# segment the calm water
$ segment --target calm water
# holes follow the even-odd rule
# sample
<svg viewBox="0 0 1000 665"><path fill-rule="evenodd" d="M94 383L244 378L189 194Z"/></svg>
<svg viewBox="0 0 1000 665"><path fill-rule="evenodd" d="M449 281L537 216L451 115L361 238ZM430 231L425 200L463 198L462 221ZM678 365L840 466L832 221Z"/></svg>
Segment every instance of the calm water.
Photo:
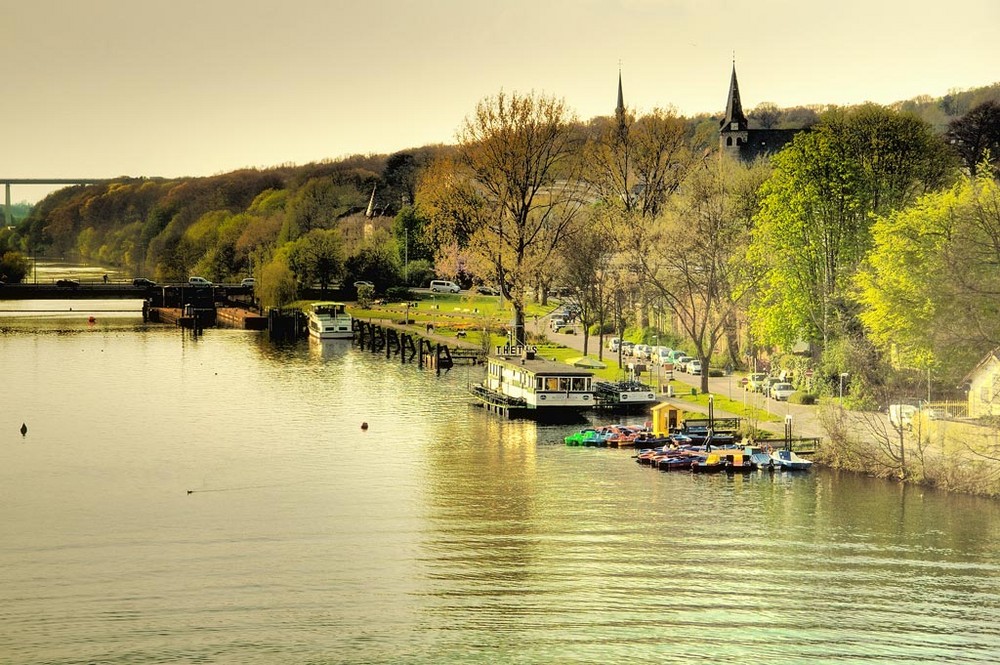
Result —
<svg viewBox="0 0 1000 665"><path fill-rule="evenodd" d="M75 313L0 317L0 661L7 663L364 663L517 662L797 663L810 662L990 663L1000 658L1000 504L830 473L739 477L664 474L635 464L628 451L570 448L560 442L567 428L497 420L468 405L463 387L476 373L463 367L441 377L333 342L274 348L256 334L212 329L198 339L171 327L144 326L132 313L101 312L92 326L78 304ZM95 310L122 306L118 302L87 304Z"/></svg>

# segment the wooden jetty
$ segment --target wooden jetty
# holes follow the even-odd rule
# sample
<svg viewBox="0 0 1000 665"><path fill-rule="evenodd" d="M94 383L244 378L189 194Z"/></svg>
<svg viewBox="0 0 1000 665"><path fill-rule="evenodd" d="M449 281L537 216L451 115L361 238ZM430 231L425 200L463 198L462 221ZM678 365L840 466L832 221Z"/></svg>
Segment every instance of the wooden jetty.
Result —
<svg viewBox="0 0 1000 665"><path fill-rule="evenodd" d="M361 349L367 349L374 353L383 353L387 359L398 357L402 363L417 361L421 366L438 370L449 369L459 362L481 363L482 354L470 346L450 345L441 339L418 334L392 323L367 321L354 319L355 340Z"/></svg>

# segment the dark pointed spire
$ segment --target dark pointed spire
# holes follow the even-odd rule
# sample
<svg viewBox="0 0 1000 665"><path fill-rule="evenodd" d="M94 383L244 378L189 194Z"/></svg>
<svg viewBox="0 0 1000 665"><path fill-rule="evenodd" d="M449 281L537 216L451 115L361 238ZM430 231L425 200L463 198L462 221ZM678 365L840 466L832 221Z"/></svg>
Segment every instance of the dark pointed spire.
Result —
<svg viewBox="0 0 1000 665"><path fill-rule="evenodd" d="M624 102L621 71L620 63L619 70L618 93L616 111L617 129L619 141L625 141L628 131L626 120L626 114Z"/></svg>
<svg viewBox="0 0 1000 665"><path fill-rule="evenodd" d="M620 120L624 117L625 111L623 96L622 79L621 70L619 70L619 75L617 99L616 115Z"/></svg>
<svg viewBox="0 0 1000 665"><path fill-rule="evenodd" d="M728 128L745 130L749 124L743 111L740 96L734 58L729 93L727 101L726 114L720 126L723 128ZM733 128L731 124L737 122L737 127Z"/></svg>

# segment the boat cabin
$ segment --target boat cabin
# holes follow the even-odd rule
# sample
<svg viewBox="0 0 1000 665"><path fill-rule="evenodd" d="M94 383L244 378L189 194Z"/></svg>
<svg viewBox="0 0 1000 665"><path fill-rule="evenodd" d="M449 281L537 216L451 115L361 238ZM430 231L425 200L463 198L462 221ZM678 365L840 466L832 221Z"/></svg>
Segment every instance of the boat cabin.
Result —
<svg viewBox="0 0 1000 665"><path fill-rule="evenodd" d="M501 396L507 400L523 402L523 409L585 409L594 406L593 383L593 372L566 364L538 358L533 346L498 347L497 353L487 357L487 370L484 386L487 392Z"/></svg>
<svg viewBox="0 0 1000 665"><path fill-rule="evenodd" d="M345 304L338 302L317 302L312 304L308 314L308 328L311 336L321 339L349 339L353 337L353 324L352 317L347 313Z"/></svg>

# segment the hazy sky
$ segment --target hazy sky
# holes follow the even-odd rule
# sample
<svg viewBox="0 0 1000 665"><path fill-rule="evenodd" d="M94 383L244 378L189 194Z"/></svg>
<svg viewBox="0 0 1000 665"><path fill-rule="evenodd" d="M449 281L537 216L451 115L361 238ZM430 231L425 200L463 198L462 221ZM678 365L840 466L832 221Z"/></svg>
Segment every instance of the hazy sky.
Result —
<svg viewBox="0 0 1000 665"><path fill-rule="evenodd" d="M1000 81L1000 0L743 0L423 0L160 0L0 0L0 61L4 62L3 149L0 153L0 177L204 176L241 168L316 161L359 153L385 153L428 144L453 142L459 125L482 98L500 91L537 92L563 98L581 119L613 113L620 61L627 105L640 112L673 105L682 114L723 111L734 51L745 109L767 100L779 105L889 103L923 94L934 96ZM13 201L37 201L48 189L24 186L12 188Z"/></svg>

